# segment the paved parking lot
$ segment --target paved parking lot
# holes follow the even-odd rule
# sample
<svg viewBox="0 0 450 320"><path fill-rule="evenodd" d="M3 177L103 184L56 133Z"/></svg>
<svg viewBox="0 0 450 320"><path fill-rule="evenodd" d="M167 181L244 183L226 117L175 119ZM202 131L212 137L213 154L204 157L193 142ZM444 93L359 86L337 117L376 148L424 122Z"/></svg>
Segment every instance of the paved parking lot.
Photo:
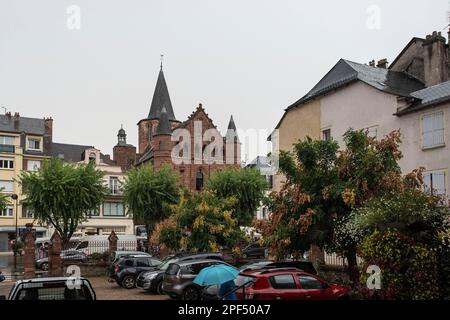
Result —
<svg viewBox="0 0 450 320"><path fill-rule="evenodd" d="M156 295L150 294L140 289L134 289L128 290L123 288L119 286L115 283L109 283L106 277L95 277L89 279L97 295L97 300L166 300L171 299L167 296L163 295ZM14 283L15 282L10 281L0 283L0 295L8 295Z"/></svg>

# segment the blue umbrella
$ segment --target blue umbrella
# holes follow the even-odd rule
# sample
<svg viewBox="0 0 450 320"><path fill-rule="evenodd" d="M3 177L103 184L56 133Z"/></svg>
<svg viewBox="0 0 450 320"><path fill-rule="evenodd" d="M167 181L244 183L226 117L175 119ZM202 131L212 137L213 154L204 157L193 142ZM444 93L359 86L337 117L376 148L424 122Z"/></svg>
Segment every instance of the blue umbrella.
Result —
<svg viewBox="0 0 450 320"><path fill-rule="evenodd" d="M218 264L203 268L200 272L195 278L193 282L198 285L203 286L220 285L229 281L235 280L239 273L239 270L231 266L226 265L222 264Z"/></svg>

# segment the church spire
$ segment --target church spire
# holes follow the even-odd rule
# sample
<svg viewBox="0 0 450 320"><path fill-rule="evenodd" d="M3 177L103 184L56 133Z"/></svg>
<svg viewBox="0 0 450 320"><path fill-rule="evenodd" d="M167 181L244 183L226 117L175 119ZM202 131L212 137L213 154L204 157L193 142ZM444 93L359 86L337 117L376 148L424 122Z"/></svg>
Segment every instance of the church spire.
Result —
<svg viewBox="0 0 450 320"><path fill-rule="evenodd" d="M167 116L170 121L176 121L172 106L167 86L162 68L162 59L161 62L161 69L160 69L155 89L149 113L147 119L159 119L164 106L166 108Z"/></svg>
<svg viewBox="0 0 450 320"><path fill-rule="evenodd" d="M237 134L237 131L235 123L232 115L231 115L227 130L225 138L228 143L232 142L237 143L239 142L239 138Z"/></svg>
<svg viewBox="0 0 450 320"><path fill-rule="evenodd" d="M156 130L155 136L158 135L170 135L172 134L172 130L170 124L167 111L164 105L163 107L160 114L160 116L158 126Z"/></svg>

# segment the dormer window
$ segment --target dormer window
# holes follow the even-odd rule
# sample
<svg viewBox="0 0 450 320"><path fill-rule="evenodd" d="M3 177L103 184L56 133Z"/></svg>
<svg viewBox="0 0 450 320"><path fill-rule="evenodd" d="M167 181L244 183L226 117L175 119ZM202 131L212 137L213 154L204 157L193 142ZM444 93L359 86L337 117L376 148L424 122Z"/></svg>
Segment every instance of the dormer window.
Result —
<svg viewBox="0 0 450 320"><path fill-rule="evenodd" d="M41 143L41 139L39 138L28 138L27 141L27 146L28 150L39 151L43 150L42 149Z"/></svg>

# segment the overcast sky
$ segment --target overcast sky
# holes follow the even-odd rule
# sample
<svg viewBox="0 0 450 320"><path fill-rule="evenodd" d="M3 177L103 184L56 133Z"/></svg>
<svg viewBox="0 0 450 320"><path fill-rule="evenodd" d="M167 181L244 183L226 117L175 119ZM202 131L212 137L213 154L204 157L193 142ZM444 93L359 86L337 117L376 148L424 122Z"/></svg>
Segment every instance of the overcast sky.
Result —
<svg viewBox="0 0 450 320"><path fill-rule="evenodd" d="M128 143L137 144L137 122L147 116L159 69L160 53L164 53L164 71L176 117L182 121L201 103L220 130L224 131L232 113L238 128L273 129L283 113L283 109L301 97L341 58L365 63L373 59L389 58L390 63L413 36L424 37L434 30L447 32L449 0L344 1L224 0L162 0L158 1L66 0L0 0L0 103L13 113L18 111L22 116L35 117L53 116L54 120L54 141L58 142L93 145L108 155L117 141L117 132L121 124L128 133ZM66 12L71 5L77 5L80 10L80 29L74 11ZM255 153L246 156L251 160Z"/></svg>

